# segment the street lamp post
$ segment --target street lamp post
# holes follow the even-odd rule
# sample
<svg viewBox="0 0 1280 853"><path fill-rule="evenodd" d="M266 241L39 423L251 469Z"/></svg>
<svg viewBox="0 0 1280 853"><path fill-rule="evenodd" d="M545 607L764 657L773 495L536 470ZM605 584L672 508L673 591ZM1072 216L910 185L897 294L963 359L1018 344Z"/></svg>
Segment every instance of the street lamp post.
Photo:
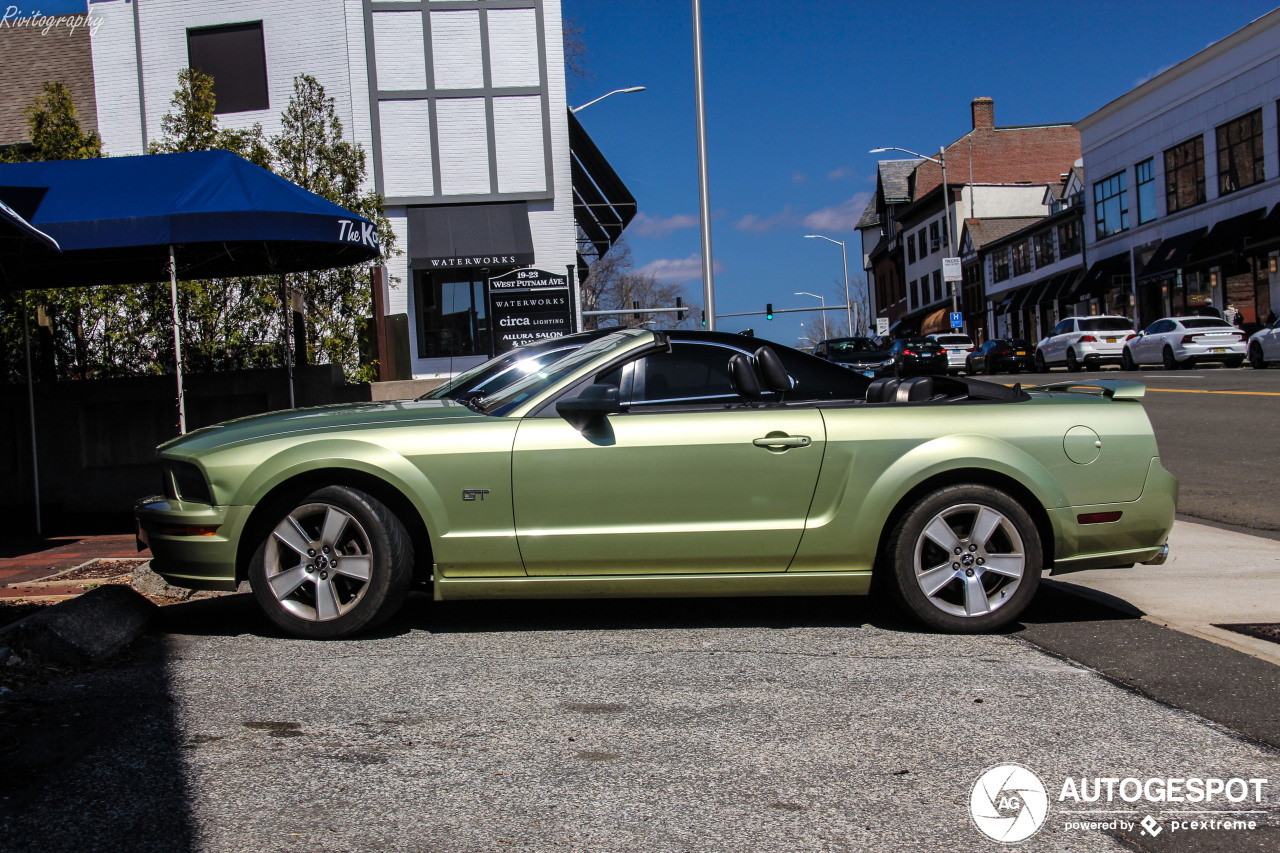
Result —
<svg viewBox="0 0 1280 853"><path fill-rule="evenodd" d="M695 98L700 210L700 222L705 319L709 332L715 329L715 314L711 222L704 91L703 60L700 0L692 0L694 53L695 65Z"/></svg>
<svg viewBox="0 0 1280 853"><path fill-rule="evenodd" d="M846 296L846 309L849 334L852 336L856 334L853 323L852 310L849 287L849 280L848 276L846 243L842 241L838 241L822 235L815 234L805 235L806 238L813 238L822 239L840 246L842 251L842 256L844 279L844 288Z"/></svg>
<svg viewBox="0 0 1280 853"><path fill-rule="evenodd" d="M795 292L795 295L805 295L819 299L822 307L823 329L823 338L825 339L829 338L827 322L827 317L825 307L825 300L822 296L808 292ZM850 334L852 334L852 330L850 330Z"/></svg>
<svg viewBox="0 0 1280 853"><path fill-rule="evenodd" d="M948 243L947 258L955 257L955 237L952 221L949 193L946 176L945 153L945 148L940 147L937 158L927 156L899 147L890 146L872 149L868 152L873 154L888 151L899 151L940 165L942 173L942 184ZM952 281L952 312L959 312L958 297L959 283Z"/></svg>
<svg viewBox="0 0 1280 853"><path fill-rule="evenodd" d="M571 108L571 112L575 114L586 108L615 94L624 93L632 93L645 91L647 87L641 86L635 86L614 90L592 100L576 108Z"/></svg>

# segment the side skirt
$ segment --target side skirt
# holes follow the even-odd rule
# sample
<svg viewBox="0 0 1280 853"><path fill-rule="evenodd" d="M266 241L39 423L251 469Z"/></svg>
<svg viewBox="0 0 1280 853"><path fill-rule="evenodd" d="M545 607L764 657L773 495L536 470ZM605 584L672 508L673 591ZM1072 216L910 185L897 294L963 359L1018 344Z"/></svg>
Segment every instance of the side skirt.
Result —
<svg viewBox="0 0 1280 853"><path fill-rule="evenodd" d="M435 600L496 599L500 598L527 599L713 597L861 595L869 591L872 572L831 572L689 575L467 578L444 578L436 567L433 586Z"/></svg>

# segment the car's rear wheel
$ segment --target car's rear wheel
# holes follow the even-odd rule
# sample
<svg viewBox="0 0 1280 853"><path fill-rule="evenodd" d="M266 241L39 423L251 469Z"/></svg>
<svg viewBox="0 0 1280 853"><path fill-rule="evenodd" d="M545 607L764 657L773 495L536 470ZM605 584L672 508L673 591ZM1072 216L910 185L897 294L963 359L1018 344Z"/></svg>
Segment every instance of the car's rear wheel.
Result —
<svg viewBox="0 0 1280 853"><path fill-rule="evenodd" d="M1125 371L1133 371L1137 370L1137 365L1133 359L1129 350L1125 348L1122 353L1121 362L1121 368Z"/></svg>
<svg viewBox="0 0 1280 853"><path fill-rule="evenodd" d="M1249 348L1249 361L1252 368L1260 370L1268 368L1261 346L1255 343Z"/></svg>
<svg viewBox="0 0 1280 853"><path fill-rule="evenodd" d="M1081 365L1073 349L1068 349L1066 355L1066 364L1069 372L1079 372L1081 369Z"/></svg>
<svg viewBox="0 0 1280 853"><path fill-rule="evenodd" d="M1171 348L1167 346L1163 349L1162 357L1162 361L1164 369L1169 370L1176 370L1179 366L1177 361Z"/></svg>
<svg viewBox="0 0 1280 853"><path fill-rule="evenodd" d="M315 491L279 514L252 559L248 573L254 595L267 616L288 633L308 639L334 639L350 636L378 625L396 613L407 595L413 571L413 549L402 523L384 504L364 492L344 486L331 486Z"/></svg>
<svg viewBox="0 0 1280 853"><path fill-rule="evenodd" d="M1006 492L985 485L967 484L940 488L916 502L897 522L890 537L887 552L888 586L907 611L934 629L954 633L976 633L996 630L1017 618L1034 595L1042 568L1041 544L1037 528L1027 510Z"/></svg>
<svg viewBox="0 0 1280 853"><path fill-rule="evenodd" d="M1038 373L1044 373L1048 371L1047 364L1042 353L1036 351L1035 358L1035 368Z"/></svg>

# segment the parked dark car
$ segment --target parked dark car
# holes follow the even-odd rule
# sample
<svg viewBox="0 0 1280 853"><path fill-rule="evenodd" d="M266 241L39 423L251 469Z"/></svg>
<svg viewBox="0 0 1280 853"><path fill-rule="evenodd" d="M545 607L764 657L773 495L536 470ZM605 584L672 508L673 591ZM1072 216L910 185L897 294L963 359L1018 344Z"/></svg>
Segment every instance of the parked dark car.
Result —
<svg viewBox="0 0 1280 853"><path fill-rule="evenodd" d="M1034 348L1026 339L993 339L986 342L974 352L970 353L966 360L966 372L971 375L982 373L989 374L1008 372L1018 373L1024 370L1031 371L1034 367Z"/></svg>
<svg viewBox="0 0 1280 853"><path fill-rule="evenodd" d="M893 358L887 348L872 338L864 337L844 337L824 340L814 347L812 355L873 378L892 374Z"/></svg>
<svg viewBox="0 0 1280 853"><path fill-rule="evenodd" d="M901 377L919 374L946 374L948 370L948 358L946 350L937 342L929 338L913 337L893 341L890 351L893 362L893 371L896 376Z"/></svg>

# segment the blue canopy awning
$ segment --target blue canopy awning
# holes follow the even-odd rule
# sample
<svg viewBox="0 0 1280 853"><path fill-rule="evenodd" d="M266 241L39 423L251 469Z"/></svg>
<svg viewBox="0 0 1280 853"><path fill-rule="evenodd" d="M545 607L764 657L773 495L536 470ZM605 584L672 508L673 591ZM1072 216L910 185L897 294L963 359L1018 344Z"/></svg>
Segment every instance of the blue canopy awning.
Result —
<svg viewBox="0 0 1280 853"><path fill-rule="evenodd" d="M297 272L345 266L374 259L380 254L375 224L225 150L186 153L0 165L0 200L61 245L63 255L38 252L7 253L2 262L9 270L6 288L38 288L167 281L169 250L173 246L179 279L190 279Z"/></svg>

